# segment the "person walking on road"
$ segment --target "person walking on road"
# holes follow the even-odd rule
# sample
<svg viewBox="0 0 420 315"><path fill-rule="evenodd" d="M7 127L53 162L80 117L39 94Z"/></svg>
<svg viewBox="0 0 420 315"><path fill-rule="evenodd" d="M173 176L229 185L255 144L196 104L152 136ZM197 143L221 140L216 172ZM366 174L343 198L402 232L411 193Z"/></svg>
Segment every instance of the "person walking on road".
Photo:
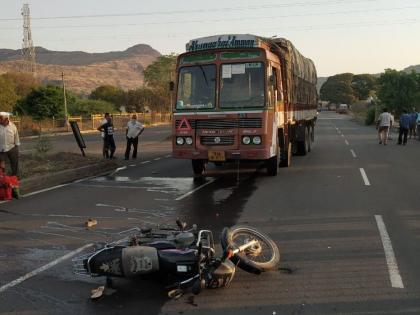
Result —
<svg viewBox="0 0 420 315"><path fill-rule="evenodd" d="M418 140L420 140L420 113L419 111L416 122L417 126L417 132Z"/></svg>
<svg viewBox="0 0 420 315"><path fill-rule="evenodd" d="M125 156L125 160L129 160L130 153L131 149L131 146L133 146L133 151L132 158L135 159L137 158L138 141L139 135L143 132L144 128L144 127L137 119L137 115L133 114L130 121L127 123L126 134L127 143L126 147Z"/></svg>
<svg viewBox="0 0 420 315"><path fill-rule="evenodd" d="M10 113L4 112L0 112L0 161L6 161L6 157L10 162L13 177L18 175L18 169L19 153L18 146L20 145L20 141L17 128L14 123L9 120Z"/></svg>
<svg viewBox="0 0 420 315"><path fill-rule="evenodd" d="M392 116L387 110L387 108L384 108L382 113L379 115L376 126L378 130L379 144L382 144L387 145L387 143L389 135L389 131L392 126L394 121Z"/></svg>
<svg viewBox="0 0 420 315"><path fill-rule="evenodd" d="M416 124L418 116L418 113L417 113L415 108L413 108L413 109L409 116L410 116L409 129L409 137L411 140L412 136L414 138L416 138L417 133L416 130Z"/></svg>
<svg viewBox="0 0 420 315"><path fill-rule="evenodd" d="M99 132L100 131L103 132L103 153L105 158L113 159L116 148L114 137L114 126L113 124L111 115L109 113L105 113L105 115L106 123L103 124L97 128Z"/></svg>
<svg viewBox="0 0 420 315"><path fill-rule="evenodd" d="M398 145L402 145L400 144L406 145L407 141L407 136L409 131L410 123L410 116L407 112L407 110L403 110L403 113L400 118L399 123L400 125L399 130Z"/></svg>

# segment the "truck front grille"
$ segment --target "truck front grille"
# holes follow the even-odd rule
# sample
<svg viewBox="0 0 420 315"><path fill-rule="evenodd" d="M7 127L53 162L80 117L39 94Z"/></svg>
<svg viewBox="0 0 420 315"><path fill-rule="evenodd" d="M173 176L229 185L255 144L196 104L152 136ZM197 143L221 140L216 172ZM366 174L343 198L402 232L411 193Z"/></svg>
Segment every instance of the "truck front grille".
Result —
<svg viewBox="0 0 420 315"><path fill-rule="evenodd" d="M201 136L200 141L202 145L211 146L224 145L222 146L233 145L234 143L234 136Z"/></svg>

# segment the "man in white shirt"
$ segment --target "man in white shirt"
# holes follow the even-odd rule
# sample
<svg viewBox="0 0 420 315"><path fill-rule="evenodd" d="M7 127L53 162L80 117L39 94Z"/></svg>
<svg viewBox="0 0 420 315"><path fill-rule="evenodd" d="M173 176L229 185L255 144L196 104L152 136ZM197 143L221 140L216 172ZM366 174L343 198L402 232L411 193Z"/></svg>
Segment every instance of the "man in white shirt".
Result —
<svg viewBox="0 0 420 315"><path fill-rule="evenodd" d="M387 142L390 128L391 128L394 122L394 118L393 117L387 110L387 108L384 108L382 113L379 115L376 126L378 130L379 144L382 144L387 145Z"/></svg>
<svg viewBox="0 0 420 315"><path fill-rule="evenodd" d="M133 153L132 158L135 159L137 158L138 139L139 135L143 132L144 128L144 126L138 121L137 120L137 115L133 114L131 119L127 124L126 132L127 144L125 154L125 160L129 160L130 153L131 149L131 144L133 147Z"/></svg>
<svg viewBox="0 0 420 315"><path fill-rule="evenodd" d="M7 158L10 162L12 171L12 175L17 176L18 172L18 164L19 152L18 147L20 143L18 131L14 123L9 120L10 113L4 112L0 112L0 161L6 161Z"/></svg>

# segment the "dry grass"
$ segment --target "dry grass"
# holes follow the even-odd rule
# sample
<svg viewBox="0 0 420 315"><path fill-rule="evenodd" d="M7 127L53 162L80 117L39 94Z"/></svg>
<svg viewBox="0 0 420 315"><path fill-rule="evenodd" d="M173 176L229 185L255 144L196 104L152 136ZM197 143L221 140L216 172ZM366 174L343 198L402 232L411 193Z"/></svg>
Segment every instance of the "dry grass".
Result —
<svg viewBox="0 0 420 315"><path fill-rule="evenodd" d="M100 158L94 157L82 157L81 155L73 153L67 153L59 152L61 153L45 154L41 154L21 155L19 160L20 176L21 179L42 175L51 174L59 171L81 167L83 166L101 163L105 165L108 163L115 163L111 161L106 161Z"/></svg>

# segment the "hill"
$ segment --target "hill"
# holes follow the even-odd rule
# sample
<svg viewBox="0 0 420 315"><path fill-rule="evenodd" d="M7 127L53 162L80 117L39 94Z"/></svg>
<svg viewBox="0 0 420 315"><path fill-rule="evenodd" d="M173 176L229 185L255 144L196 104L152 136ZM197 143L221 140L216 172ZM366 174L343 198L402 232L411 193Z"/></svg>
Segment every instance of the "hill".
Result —
<svg viewBox="0 0 420 315"><path fill-rule="evenodd" d="M403 71L408 72L410 72L414 70L416 72L420 73L420 64L418 65L413 65L408 67L404 69L403 70Z"/></svg>
<svg viewBox="0 0 420 315"><path fill-rule="evenodd" d="M90 53L79 51L53 51L40 47L36 47L37 65L37 75L39 79L45 83L52 84L61 84L61 73L65 72L67 88L77 92L87 93L101 85L108 84L120 87L124 89L134 89L142 85L144 81L143 74L144 69L160 56L161 54L148 45L139 44L122 51L117 51L101 53ZM0 49L0 73L22 70L22 55L21 50Z"/></svg>

